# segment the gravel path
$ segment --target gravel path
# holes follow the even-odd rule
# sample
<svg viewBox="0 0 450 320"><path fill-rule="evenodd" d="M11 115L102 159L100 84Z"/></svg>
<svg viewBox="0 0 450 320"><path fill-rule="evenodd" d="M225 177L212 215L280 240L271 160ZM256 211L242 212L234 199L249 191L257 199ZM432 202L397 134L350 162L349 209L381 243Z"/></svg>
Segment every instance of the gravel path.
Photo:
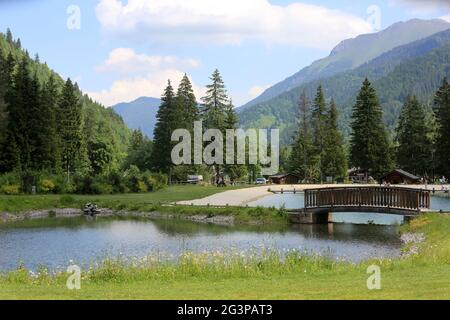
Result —
<svg viewBox="0 0 450 320"><path fill-rule="evenodd" d="M333 184L322 184L320 185L268 185L242 189L226 191L209 196L205 198L188 201L183 201L177 202L177 204L184 205L207 206L205 205L218 206L224 206L228 205L233 206L244 206L249 203L257 200L261 198L273 194L269 191L269 187L272 191L293 190L302 191L306 189L333 187L350 187L373 186L377 185L368 185L340 184L339 185ZM440 185L433 186L433 185L402 185L398 187L404 187L420 189L426 189L431 190L435 187L435 190L441 190L442 186ZM449 184L444 187L449 188Z"/></svg>

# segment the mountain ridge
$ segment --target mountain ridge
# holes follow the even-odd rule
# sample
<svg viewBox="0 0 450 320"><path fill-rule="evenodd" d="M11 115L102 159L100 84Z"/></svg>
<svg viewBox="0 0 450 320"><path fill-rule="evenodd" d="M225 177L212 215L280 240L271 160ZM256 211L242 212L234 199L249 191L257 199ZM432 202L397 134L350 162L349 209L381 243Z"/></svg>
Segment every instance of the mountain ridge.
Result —
<svg viewBox="0 0 450 320"><path fill-rule="evenodd" d="M350 121L351 109L358 90L364 78L368 77L378 91L380 99L385 115L385 123L393 130L399 111L407 94L416 94L424 102L429 103L432 94L439 85L443 77L450 75L450 63L445 60L450 49L450 29L435 34L431 36L396 48L353 70L340 73L331 77L312 81L305 83L270 100L248 108L239 114L242 127L278 127L282 129L282 137L284 142L288 143L294 132L296 127L295 121L296 107L301 92L305 91L310 97L314 97L317 86L322 85L326 96L334 99L338 105L341 116L340 123L341 129L348 135L348 125Z"/></svg>
<svg viewBox="0 0 450 320"><path fill-rule="evenodd" d="M120 115L129 128L136 130L140 129L148 138L153 139L153 131L156 124L156 115L159 107L161 103L161 99L150 97L140 97L130 102L125 102L119 103L111 107L114 111Z"/></svg>
<svg viewBox="0 0 450 320"><path fill-rule="evenodd" d="M341 72L352 70L399 46L407 44L427 37L450 28L450 24L444 20L440 19L425 20L417 19L412 19L407 21L395 23L380 32L360 35L354 38L341 41L331 52L329 56L318 60L289 77L264 91L261 95L242 106L238 108L238 112L242 112L247 108L269 100L304 83L318 79L332 76ZM411 29L415 29L413 33Z"/></svg>

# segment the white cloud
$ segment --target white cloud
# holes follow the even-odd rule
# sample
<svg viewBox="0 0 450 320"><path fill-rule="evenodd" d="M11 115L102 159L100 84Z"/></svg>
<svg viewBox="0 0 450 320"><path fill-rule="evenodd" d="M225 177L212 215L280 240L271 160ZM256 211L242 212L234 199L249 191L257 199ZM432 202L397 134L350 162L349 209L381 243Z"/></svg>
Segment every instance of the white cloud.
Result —
<svg viewBox="0 0 450 320"><path fill-rule="evenodd" d="M172 42L235 44L255 40L262 41L267 44L284 44L304 46L325 49L329 49L335 45L343 39L372 31L371 25L362 18L337 10L333 10L323 6L307 4L298 2L283 6L273 5L267 0L129 0L126 4L119 0L101 0L96 9L96 15L105 32L117 35L125 36L129 39Z"/></svg>
<svg viewBox="0 0 450 320"><path fill-rule="evenodd" d="M167 81L171 79L173 88L176 90L182 77L184 76L186 69L199 67L200 61L193 59L182 59L175 56L153 56L142 54L137 54L133 49L127 48L118 48L111 51L107 59L96 68L97 72L103 73L107 72L119 75L119 79L113 82L110 88L98 91L87 92L93 99L107 106L111 106L121 102L129 102L143 96L154 97L160 97L167 85ZM197 86L193 83L194 92L199 100L204 95L205 91L203 88Z"/></svg>
<svg viewBox="0 0 450 320"><path fill-rule="evenodd" d="M109 89L93 92L87 92L87 94L97 101L108 107L121 102L129 102L143 96L159 98L162 95L169 79L170 79L175 90L178 86L180 81L184 74L183 72L173 69L168 69L148 74L147 76L143 76L131 78L127 78L115 81ZM204 95L205 89L197 86L193 82L193 86L197 99Z"/></svg>
<svg viewBox="0 0 450 320"><path fill-rule="evenodd" d="M109 72L118 73L124 75L129 75L133 73L145 73L150 72L164 68L171 68L175 67L180 68L194 68L200 66L200 61L193 59L181 59L175 56L165 56L153 55L137 54L132 48L117 48L110 52L109 57L101 65L96 68L97 72Z"/></svg>
<svg viewBox="0 0 450 320"><path fill-rule="evenodd" d="M445 16L440 17L442 18L441 19L445 20L449 22L450 22L450 14L449 14Z"/></svg>
<svg viewBox="0 0 450 320"><path fill-rule="evenodd" d="M390 3L393 4L407 5L408 6L418 10L422 10L433 11L446 8L446 9L450 8L450 2L447 0L394 0L390 0Z"/></svg>
<svg viewBox="0 0 450 320"><path fill-rule="evenodd" d="M249 95L252 99L257 97L262 94L265 90L271 87L271 85L261 86L256 85L256 86L251 87L248 92Z"/></svg>

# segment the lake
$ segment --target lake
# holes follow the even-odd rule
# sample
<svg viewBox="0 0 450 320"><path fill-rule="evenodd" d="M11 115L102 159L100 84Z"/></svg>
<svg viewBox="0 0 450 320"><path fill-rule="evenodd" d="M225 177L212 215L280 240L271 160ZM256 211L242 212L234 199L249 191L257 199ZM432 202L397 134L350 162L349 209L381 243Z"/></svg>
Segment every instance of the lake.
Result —
<svg viewBox="0 0 450 320"><path fill-rule="evenodd" d="M341 258L355 262L372 257L394 257L400 254L401 244L396 226L380 226L341 224L319 225L305 225L278 227L237 226L233 227L200 224L179 220L147 220L141 219L127 220L112 218L99 218L92 220L82 218L32 220L0 226L0 271L16 269L20 261L28 268L35 270L42 264L52 269L65 269L71 261L86 268L91 262L110 257L116 257L121 254L125 257L143 257L152 253L164 253L175 257L184 252L224 251L238 250L243 252L267 249L272 249L281 251L291 249L325 255L334 259Z"/></svg>
<svg viewBox="0 0 450 320"><path fill-rule="evenodd" d="M224 226L201 224L180 220L163 220L104 218L77 218L30 220L0 225L0 272L16 269L21 261L28 269L36 270L41 265L46 266L53 270L65 270L69 264L75 263L86 268L92 263L110 257L141 258L151 254L159 254L174 258L187 251L203 253L213 251L229 252L236 251L246 253L271 249L280 251L297 250L312 254L320 254L335 259L344 259L355 262L375 257L396 257L400 255L402 244L399 237L398 228L403 218L399 216L361 213L333 214L333 222L350 222L324 225L296 225L279 227L263 226ZM303 194L278 194L265 197L250 204L254 206L298 208L303 206ZM450 198L438 198L432 197L432 207L437 210L450 210ZM368 220L379 225L367 225Z"/></svg>

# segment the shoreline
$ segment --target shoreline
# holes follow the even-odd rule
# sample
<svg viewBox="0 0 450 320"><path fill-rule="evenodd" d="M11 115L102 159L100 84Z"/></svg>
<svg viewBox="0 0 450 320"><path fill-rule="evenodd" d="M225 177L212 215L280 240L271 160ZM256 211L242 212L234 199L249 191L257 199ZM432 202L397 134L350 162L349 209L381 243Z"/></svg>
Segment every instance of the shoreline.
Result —
<svg viewBox="0 0 450 320"><path fill-rule="evenodd" d="M283 189L288 190L294 189L302 192L307 189L311 189L337 187L360 187L377 186L373 184L313 184L309 185L303 184L289 184L287 185L266 185L247 188L243 189L224 191L204 198L186 201L181 201L175 202L175 204L197 206L205 206L209 205L214 206L245 206L249 203L256 201L267 196L273 195L273 192L279 192ZM445 195L441 195L440 192L442 187L449 189L450 185L393 185L390 187L398 187L429 190L431 192L434 188L436 191L435 196L447 197Z"/></svg>

